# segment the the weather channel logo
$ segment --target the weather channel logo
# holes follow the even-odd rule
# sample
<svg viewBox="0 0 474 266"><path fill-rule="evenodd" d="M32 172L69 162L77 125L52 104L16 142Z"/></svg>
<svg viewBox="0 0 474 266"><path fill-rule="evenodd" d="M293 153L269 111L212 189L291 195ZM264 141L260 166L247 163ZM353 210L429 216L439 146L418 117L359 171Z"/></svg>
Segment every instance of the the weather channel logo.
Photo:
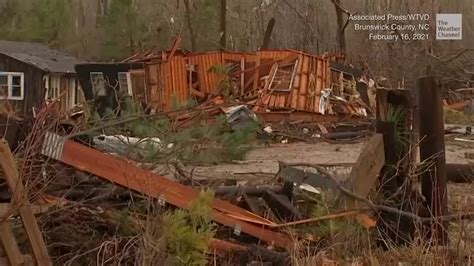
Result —
<svg viewBox="0 0 474 266"><path fill-rule="evenodd" d="M436 14L436 40L462 40L462 14Z"/></svg>

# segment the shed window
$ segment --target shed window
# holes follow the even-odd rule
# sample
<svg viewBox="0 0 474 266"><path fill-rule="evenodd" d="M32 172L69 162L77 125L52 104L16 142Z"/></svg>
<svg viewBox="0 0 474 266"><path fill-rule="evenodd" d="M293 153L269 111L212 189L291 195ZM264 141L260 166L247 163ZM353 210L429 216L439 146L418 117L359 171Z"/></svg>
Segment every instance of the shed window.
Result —
<svg viewBox="0 0 474 266"><path fill-rule="evenodd" d="M45 99L51 101L59 98L60 94L61 77L59 76L53 75L55 76L45 76L44 79L46 90L46 95Z"/></svg>
<svg viewBox="0 0 474 266"><path fill-rule="evenodd" d="M0 99L19 100L23 100L24 96L24 74L19 72L0 72Z"/></svg>
<svg viewBox="0 0 474 266"><path fill-rule="evenodd" d="M132 96L133 92L132 94L131 82L130 73L126 72L118 72L118 82L120 91L125 93L130 96Z"/></svg>

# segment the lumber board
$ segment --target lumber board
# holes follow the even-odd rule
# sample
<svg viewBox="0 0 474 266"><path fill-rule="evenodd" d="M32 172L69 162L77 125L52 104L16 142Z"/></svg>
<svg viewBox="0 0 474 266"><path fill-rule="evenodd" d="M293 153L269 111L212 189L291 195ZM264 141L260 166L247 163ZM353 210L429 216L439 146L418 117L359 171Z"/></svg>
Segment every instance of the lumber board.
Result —
<svg viewBox="0 0 474 266"><path fill-rule="evenodd" d="M138 167L124 159L110 155L65 138L61 154L56 159L79 170L91 173L116 184L130 189L143 194L152 198L160 198L173 205L185 209L189 208L193 201L197 199L199 195L199 191L176 182L164 177ZM218 223L232 227L239 225L242 231L274 245L281 247L288 247L291 241L288 235L272 231L266 227L276 227L275 223L225 201L218 199L214 199L213 203L212 218ZM52 154L42 153L48 157Z"/></svg>
<svg viewBox="0 0 474 266"><path fill-rule="evenodd" d="M23 223L24 228L27 234L28 239L32 247L33 253L38 265L52 265L46 246L33 212L29 206L29 203L25 193L25 189L21 181L14 157L9 148L8 143L4 140L0 140L0 163L4 172L4 177L8 184L12 193L12 204L19 204L19 213Z"/></svg>

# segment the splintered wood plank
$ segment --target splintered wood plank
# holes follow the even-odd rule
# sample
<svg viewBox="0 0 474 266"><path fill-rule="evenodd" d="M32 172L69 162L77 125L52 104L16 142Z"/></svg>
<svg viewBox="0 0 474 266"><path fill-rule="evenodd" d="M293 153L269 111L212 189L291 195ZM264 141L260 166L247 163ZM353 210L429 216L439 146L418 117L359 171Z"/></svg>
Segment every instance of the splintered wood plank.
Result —
<svg viewBox="0 0 474 266"><path fill-rule="evenodd" d="M6 141L1 139L0 144L0 163L4 172L4 177L8 184L12 193L12 204L20 204L19 213L23 223L23 225L30 243L36 260L39 265L52 265L46 246L37 223L32 210L29 206L29 203L25 193L25 189L20 179L15 160Z"/></svg>
<svg viewBox="0 0 474 266"><path fill-rule="evenodd" d="M359 196L366 197L372 188L385 162L383 138L382 134L376 134L371 137L364 147L352 169L348 180L353 192ZM346 203L346 208L350 209L358 207L359 203L353 198L347 198Z"/></svg>

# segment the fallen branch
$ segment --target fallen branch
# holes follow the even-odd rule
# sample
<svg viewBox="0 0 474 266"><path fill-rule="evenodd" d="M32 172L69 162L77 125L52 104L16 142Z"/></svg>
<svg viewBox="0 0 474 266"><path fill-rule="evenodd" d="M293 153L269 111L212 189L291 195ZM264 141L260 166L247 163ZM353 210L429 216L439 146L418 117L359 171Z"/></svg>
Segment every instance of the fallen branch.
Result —
<svg viewBox="0 0 474 266"><path fill-rule="evenodd" d="M114 127L128 123L136 121L140 119L154 118L171 116L173 114L178 114L185 111L199 110L199 107L190 107L172 111L166 112L161 112L153 114L143 115L133 115L119 120L113 119L109 123L105 123L102 120L100 126L93 127L74 133L70 134L65 137L70 138L68 139L82 135L90 134L95 132L101 130Z"/></svg>
<svg viewBox="0 0 474 266"><path fill-rule="evenodd" d="M354 216L360 213L360 211L365 209L360 209L356 210L353 210L336 213L318 217L307 219L291 222L286 223L277 225L276 227L280 227L291 226L297 225L311 223L326 220L338 218L343 217Z"/></svg>

